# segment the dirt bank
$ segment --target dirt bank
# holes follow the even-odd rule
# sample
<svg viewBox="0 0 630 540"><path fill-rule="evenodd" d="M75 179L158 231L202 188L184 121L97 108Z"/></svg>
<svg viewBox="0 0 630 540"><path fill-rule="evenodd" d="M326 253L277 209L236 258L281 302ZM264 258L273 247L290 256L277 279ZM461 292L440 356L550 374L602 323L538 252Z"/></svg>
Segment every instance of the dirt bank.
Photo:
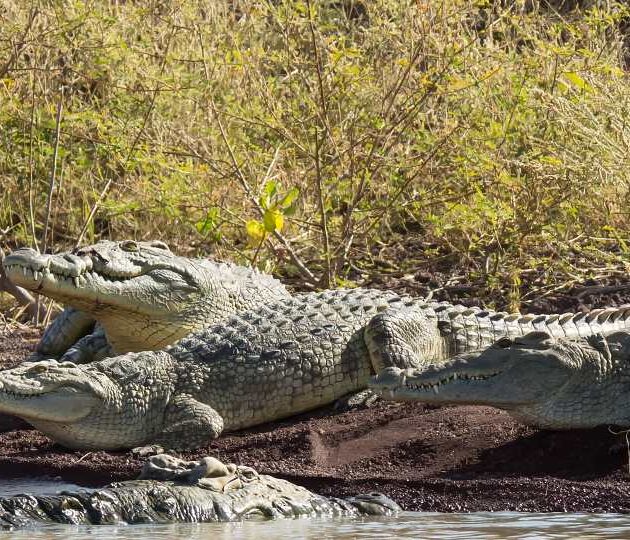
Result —
<svg viewBox="0 0 630 540"><path fill-rule="evenodd" d="M493 510L550 511L630 511L630 486L628 470L628 454L623 436L614 436L606 428L576 432L547 432L530 429L515 422L505 413L487 407L431 407L414 404L381 404L373 408L339 414L328 408L292 419L221 437L206 450L184 455L188 457L211 454L223 460L250 465L262 472L279 475L323 494L342 495L377 490L388 494L409 510L458 511ZM141 463L126 453L67 451L34 430L13 428L25 426L6 421L0 437L0 475L6 477L50 475L87 485L99 485L110 481L133 478ZM28 328L0 329L0 363L7 366L22 360L38 339L38 332Z"/></svg>

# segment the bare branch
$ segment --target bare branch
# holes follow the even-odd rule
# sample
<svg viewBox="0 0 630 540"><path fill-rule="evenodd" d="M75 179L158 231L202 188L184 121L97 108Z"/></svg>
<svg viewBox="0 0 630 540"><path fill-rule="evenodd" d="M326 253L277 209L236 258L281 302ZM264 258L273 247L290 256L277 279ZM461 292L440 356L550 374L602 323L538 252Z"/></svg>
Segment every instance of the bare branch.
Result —
<svg viewBox="0 0 630 540"><path fill-rule="evenodd" d="M24 305L30 320L40 320L46 317L46 309L43 305L39 305L35 298L26 290L13 284L8 278L5 273L4 268L2 263L4 258L4 252L0 247L0 291L5 291L14 297L22 307Z"/></svg>

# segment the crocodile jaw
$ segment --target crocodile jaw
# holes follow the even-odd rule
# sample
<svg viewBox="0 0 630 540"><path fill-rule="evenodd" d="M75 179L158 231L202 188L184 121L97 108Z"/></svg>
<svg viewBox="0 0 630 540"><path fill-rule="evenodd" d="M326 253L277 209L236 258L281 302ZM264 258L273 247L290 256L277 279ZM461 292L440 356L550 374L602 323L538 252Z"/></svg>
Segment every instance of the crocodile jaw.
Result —
<svg viewBox="0 0 630 540"><path fill-rule="evenodd" d="M120 352L158 349L173 342L195 329L195 321L204 320L203 315L207 309L204 303L199 301L207 287L203 273L196 274L197 268L193 262L175 256L168 250L139 243L141 253L124 253L117 242L104 242L91 247L59 255L40 254L28 248L18 250L5 257L3 264L7 275L15 284L72 306L93 316L102 324L114 349Z"/></svg>
<svg viewBox="0 0 630 540"><path fill-rule="evenodd" d="M72 387L63 387L39 394L23 394L11 391L0 390L0 412L18 416L28 421L40 421L60 423L69 423L76 422L88 416L94 408L102 402L96 396L84 393Z"/></svg>
<svg viewBox="0 0 630 540"><path fill-rule="evenodd" d="M506 347L494 346L478 353L469 353L456 358L442 366L430 366L424 370L388 368L373 379L371 387L385 399L442 404L488 405L514 412L520 409L546 406L554 396L575 374L575 365L567 361L561 349L524 349L517 346Z"/></svg>
<svg viewBox="0 0 630 540"><path fill-rule="evenodd" d="M0 411L18 416L28 420L36 420L54 422L76 422L86 417L97 407L103 404L112 390L112 383L105 375L91 369L86 370L70 362L58 362L53 359L37 362L25 362L14 368L0 371Z"/></svg>
<svg viewBox="0 0 630 540"><path fill-rule="evenodd" d="M110 309L158 317L162 314L171 314L179 302L190 301L190 296L200 290L200 285L174 255L165 250L162 257L153 255L142 259L115 249L116 243L104 242L99 251L99 244L89 249L58 255L40 254L29 248L18 249L5 257L3 264L7 277L17 285L73 306L89 313L99 314Z"/></svg>
<svg viewBox="0 0 630 540"><path fill-rule="evenodd" d="M491 405L502 408L521 403L516 393L506 399L498 396L497 387L497 379L502 375L500 371L483 373L479 372L472 373L461 370L446 369L437 373L426 374L419 370L410 369L388 368L375 376L370 387L385 399L400 401L418 401L426 403L445 404L460 404Z"/></svg>

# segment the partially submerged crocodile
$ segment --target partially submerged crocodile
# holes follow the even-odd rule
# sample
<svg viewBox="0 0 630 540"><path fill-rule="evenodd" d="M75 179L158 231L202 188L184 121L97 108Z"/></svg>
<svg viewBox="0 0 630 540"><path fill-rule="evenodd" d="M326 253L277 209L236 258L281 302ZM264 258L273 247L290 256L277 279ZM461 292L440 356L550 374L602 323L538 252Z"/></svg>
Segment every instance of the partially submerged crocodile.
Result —
<svg viewBox="0 0 630 540"><path fill-rule="evenodd" d="M577 340L555 339L546 332L535 332L520 338L500 340L493 346L479 353L462 355L441 366L434 366L424 369L408 369L386 368L372 382L371 387L386 399L443 404L476 404L493 406L505 410L518 420L529 425L554 429L578 429L606 425L630 426L630 332L616 332L606 336L593 336Z"/></svg>
<svg viewBox="0 0 630 540"><path fill-rule="evenodd" d="M37 358L55 358L83 362L132 351L160 349L193 331L216 323L233 313L291 295L277 279L249 268L203 259L193 259L174 255L162 241L140 242L126 240L121 242L103 241L96 244L52 255L42 254L28 248L17 249L4 259L4 267L7 275L15 284L71 306L62 312L47 329L37 347ZM104 329L106 336L98 329L93 332L95 320Z"/></svg>
<svg viewBox="0 0 630 540"><path fill-rule="evenodd" d="M69 524L121 524L190 522L217 522L259 519L376 515L396 515L401 509L395 502L383 495L373 493L342 499L319 496L302 487L268 475L260 475L252 468L223 463L210 456L197 461L188 462L166 455L159 455L150 458L138 480L115 483L97 490L84 490L53 495L22 495L0 498L0 527L8 529L50 522Z"/></svg>
<svg viewBox="0 0 630 540"><path fill-rule="evenodd" d="M51 361L31 362L0 373L0 411L17 415L59 442L73 448L100 449L128 448L151 444L176 449L196 448L206 445L224 430L230 431L298 414L331 403L343 396L367 388L371 375L388 366L405 368L447 360L448 356L466 350L477 350L504 335L520 335L540 326L557 335L574 335L627 325L628 310L601 312L578 318L551 317L515 318L418 300L382 291L356 289L349 291L328 291L290 298L234 315L222 323L194 333L162 351L132 353L84 365Z"/></svg>

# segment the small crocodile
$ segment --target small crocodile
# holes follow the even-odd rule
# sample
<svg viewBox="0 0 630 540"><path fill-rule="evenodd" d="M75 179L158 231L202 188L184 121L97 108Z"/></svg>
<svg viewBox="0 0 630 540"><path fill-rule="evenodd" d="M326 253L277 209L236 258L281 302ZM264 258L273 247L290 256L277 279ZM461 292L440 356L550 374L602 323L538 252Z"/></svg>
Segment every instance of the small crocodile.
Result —
<svg viewBox="0 0 630 540"><path fill-rule="evenodd" d="M290 293L278 280L250 268L203 259L193 259L174 255L162 241L139 242L127 240L119 242L106 241L53 255L41 254L27 247L11 252L4 260L5 273L15 284L71 306L63 311L47 329L37 347L37 355L31 359L54 358L83 362L132 351L161 349L194 330L217 323L229 315L280 298L289 297ZM95 320L100 326L93 332Z"/></svg>
<svg viewBox="0 0 630 540"><path fill-rule="evenodd" d="M407 368L447 360L451 354L464 350L476 350L502 335L520 335L540 325L562 335L627 325L628 310L603 312L562 322L561 318L510 318L461 308L451 317L453 306L430 303L384 291L356 289L328 291L285 299L231 316L223 322L191 334L163 350L132 353L82 365L51 360L25 363L13 369L0 371L0 412L17 415L65 446L88 449L115 449L154 445L176 450L203 447L223 431L231 431L290 416L334 402L345 395L367 388L371 376L388 366Z"/></svg>
<svg viewBox="0 0 630 540"><path fill-rule="evenodd" d="M46 523L77 524L133 524L191 522L218 522L286 518L343 516L352 517L368 515L394 516L402 510L395 502L383 495L374 493L342 499L317 495L304 488L278 478L259 474L253 468L223 463L211 456L190 462L163 454L149 458L138 480L114 483L97 490L82 490L51 495L22 495L0 498L0 528L9 529Z"/></svg>
<svg viewBox="0 0 630 540"><path fill-rule="evenodd" d="M433 366L423 369L400 369L391 367L384 370L371 382L371 387L385 399L443 404L473 404L493 406L505 410L516 419L528 425L552 429L581 429L604 425L630 426L630 333L624 331L573 340L555 338L545 332L533 332L523 337L512 339L505 338L480 353L460 355L441 366Z"/></svg>

